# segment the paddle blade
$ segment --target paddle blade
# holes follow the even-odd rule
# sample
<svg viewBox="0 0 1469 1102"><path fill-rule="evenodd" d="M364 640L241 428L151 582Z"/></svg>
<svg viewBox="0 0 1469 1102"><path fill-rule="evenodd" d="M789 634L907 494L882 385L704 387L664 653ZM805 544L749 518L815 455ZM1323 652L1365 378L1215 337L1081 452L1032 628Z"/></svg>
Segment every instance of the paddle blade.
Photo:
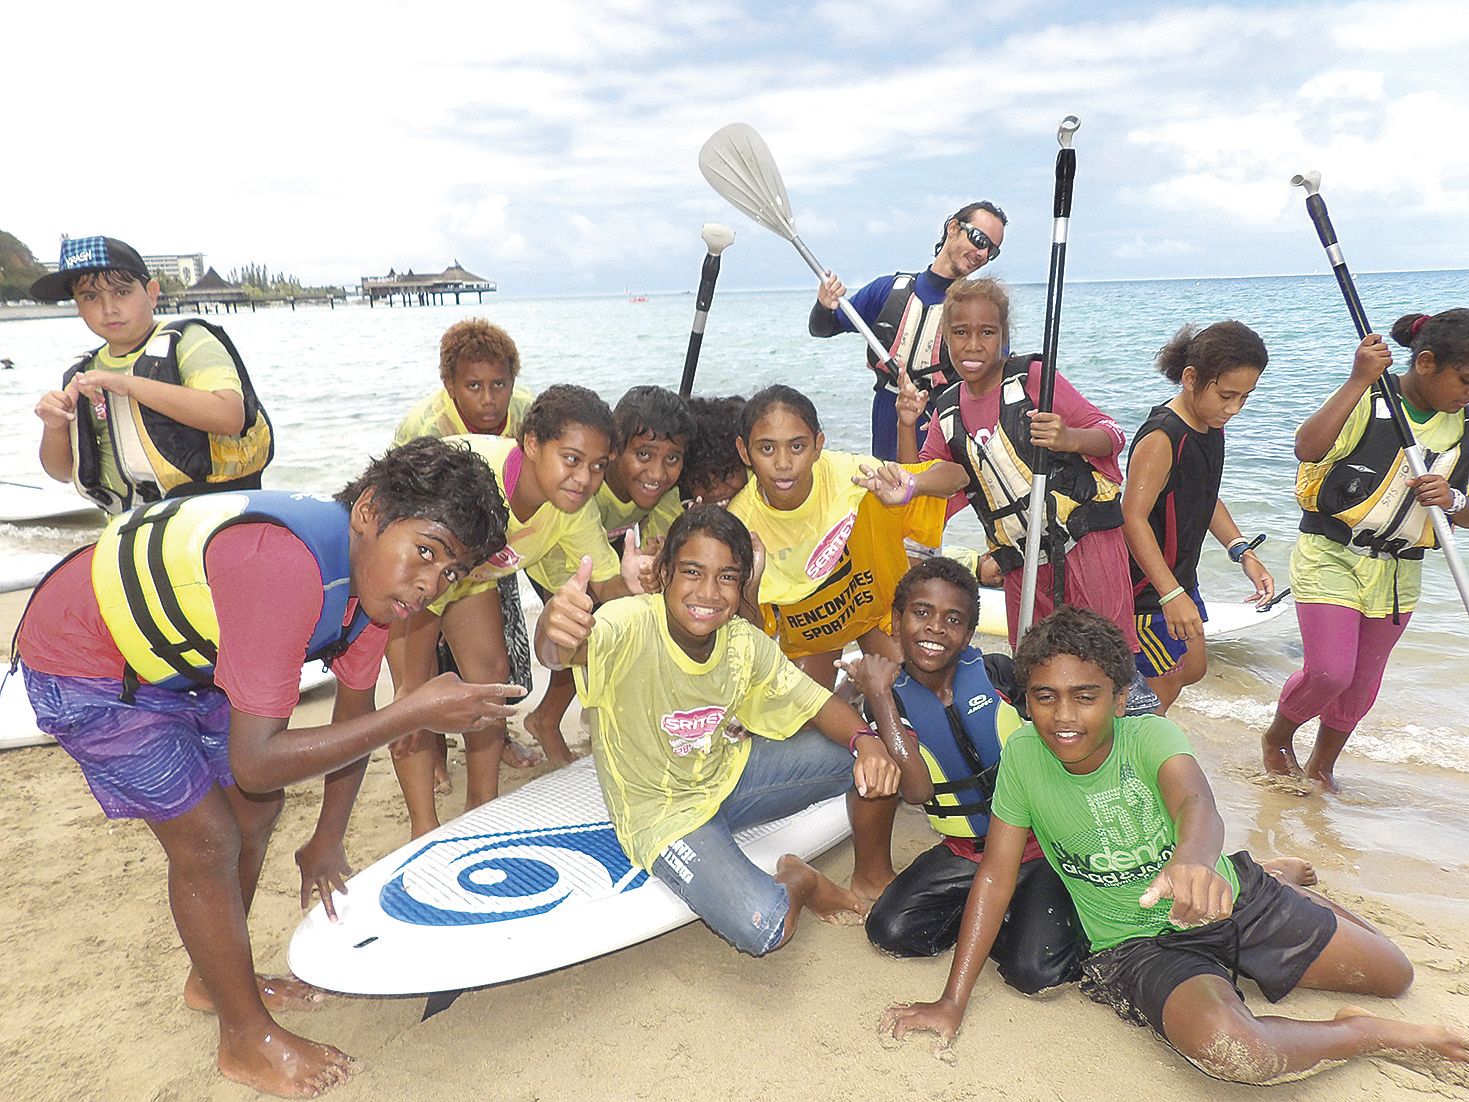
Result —
<svg viewBox="0 0 1469 1102"><path fill-rule="evenodd" d="M750 125L736 122L721 128L703 144L698 159L700 171L713 188L736 208L761 225L789 241L797 236L787 194L780 172L766 143Z"/></svg>

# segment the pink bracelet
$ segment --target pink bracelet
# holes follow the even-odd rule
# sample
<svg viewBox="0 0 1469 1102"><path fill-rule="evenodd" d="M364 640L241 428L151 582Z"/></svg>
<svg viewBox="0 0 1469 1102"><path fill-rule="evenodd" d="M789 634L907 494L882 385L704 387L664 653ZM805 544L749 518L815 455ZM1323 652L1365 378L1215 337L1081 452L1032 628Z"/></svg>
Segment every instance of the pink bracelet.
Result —
<svg viewBox="0 0 1469 1102"><path fill-rule="evenodd" d="M874 737L878 737L874 732L868 729L861 729L856 732L849 741L849 749L854 757L857 757L856 743L859 738L867 736Z"/></svg>
<svg viewBox="0 0 1469 1102"><path fill-rule="evenodd" d="M899 503L901 505L906 505L910 503L915 495L916 488L917 476L909 471L907 485L904 496Z"/></svg>

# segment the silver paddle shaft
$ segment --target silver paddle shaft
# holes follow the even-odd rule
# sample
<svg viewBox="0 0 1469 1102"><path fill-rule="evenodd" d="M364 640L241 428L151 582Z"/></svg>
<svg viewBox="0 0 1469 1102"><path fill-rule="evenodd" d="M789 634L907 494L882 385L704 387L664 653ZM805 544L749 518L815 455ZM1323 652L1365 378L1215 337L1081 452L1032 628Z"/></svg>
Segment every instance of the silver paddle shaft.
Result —
<svg viewBox="0 0 1469 1102"><path fill-rule="evenodd" d="M864 339L879 361L888 365L892 373L895 386L897 379L897 366L888 349L881 342L844 295L838 299L837 306L855 329ZM790 240L802 258L821 281L826 278L827 270L811 252L799 236L792 236Z"/></svg>

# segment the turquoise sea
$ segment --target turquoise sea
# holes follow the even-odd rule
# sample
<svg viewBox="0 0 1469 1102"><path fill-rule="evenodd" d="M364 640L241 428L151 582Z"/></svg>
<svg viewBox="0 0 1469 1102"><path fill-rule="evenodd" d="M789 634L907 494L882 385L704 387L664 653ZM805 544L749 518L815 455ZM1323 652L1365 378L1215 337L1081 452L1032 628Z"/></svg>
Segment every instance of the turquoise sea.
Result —
<svg viewBox="0 0 1469 1102"><path fill-rule="evenodd" d="M458 317L481 314L508 328L521 349L524 381L533 388L564 381L593 386L611 402L634 383L678 384L693 313L693 294L654 294L639 302L622 296L522 299L498 296L480 306L274 309L219 317L241 350L276 425L278 455L267 475L267 486L335 490L385 447L408 404L436 385L437 337ZM1261 332L1272 360L1251 403L1230 425L1223 495L1245 533L1269 533L1260 553L1283 587L1295 528L1293 430L1347 374L1357 341L1333 278L1320 276L1070 284L1066 287L1058 363L1063 373L1130 433L1172 390L1152 366L1153 353L1181 324L1235 317ZM831 447L866 450L870 383L858 337L813 340L804 329L811 291L716 292L695 392L747 394L777 380L798 386L816 401ZM1469 770L1469 621L1439 556L1431 556L1425 570L1425 597L1390 665L1378 703L1350 744L1348 754ZM0 459L6 480L44 482L35 453L40 427L31 408L74 356L97 343L77 318L49 318L0 324L0 353L17 367L0 375ZM1287 615L1251 638L1216 645L1210 676L1182 698L1190 706L1242 721L1241 738L1251 738L1269 719L1277 691L1301 654L1293 619ZM1469 271L1367 274L1357 280L1369 317L1384 331L1402 313L1469 304ZM68 549L91 538L94 523L0 526L0 552ZM1015 286L1011 344L1018 350L1039 349L1045 286ZM1249 591L1237 569L1211 544L1202 569L1207 600L1237 599ZM965 513L951 527L950 542L978 542L978 525Z"/></svg>

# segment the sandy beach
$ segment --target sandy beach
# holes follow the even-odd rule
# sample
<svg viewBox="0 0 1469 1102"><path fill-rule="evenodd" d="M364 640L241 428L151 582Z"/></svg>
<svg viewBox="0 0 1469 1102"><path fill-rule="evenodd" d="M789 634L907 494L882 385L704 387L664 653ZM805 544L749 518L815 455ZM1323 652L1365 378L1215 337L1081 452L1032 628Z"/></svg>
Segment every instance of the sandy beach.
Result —
<svg viewBox="0 0 1469 1102"><path fill-rule="evenodd" d="M1146 1031L1129 1026L1071 986L1044 998L1026 999L985 971L956 1045L946 1059L935 1058L931 1039L882 1043L874 1027L889 1002L937 996L950 960L898 961L878 954L858 929L805 920L792 944L763 961L742 957L698 923L640 945L549 975L467 993L445 1012L422 1024L423 999L330 998L319 1011L283 1015L282 1024L360 1057L362 1072L331 1097L352 1100L649 1099L683 1095L705 1099L1106 1099L1122 1097L1325 1100L1466 1097L1469 1076L1383 1060L1364 1060L1270 1092L1209 1081ZM260 1096L220 1077L214 1067L215 1022L184 1007L179 996L187 965L166 904L164 856L143 823L106 821L65 752L51 745L1 754L0 954L6 979L0 998L0 1098L239 1101ZM1338 775L1348 787L1340 798L1304 797L1259 783L1256 731L1187 710L1187 693L1173 715L1191 732L1227 823L1229 846L1264 855L1293 853L1313 861L1325 893L1384 927L1414 961L1418 980L1401 1001L1357 1000L1384 1015L1431 1021L1469 1021L1469 822L1463 814L1469 775L1345 757ZM258 968L279 972L300 911L293 851L315 822L319 785L293 788L265 868L251 923ZM407 839L407 819L386 752L374 754L346 843L359 868ZM921 813L905 808L898 819L894 858L904 864L933 841ZM1280 1007L1291 1016L1328 1017L1347 997L1300 991ZM323 723L330 710L330 690L302 701L294 724ZM818 863L834 878L850 874L851 845L843 843ZM26 594L0 596L0 625L8 642ZM451 814L463 795L462 765L450 751L457 791L440 805ZM1246 996L1258 1012L1268 1005L1246 980ZM509 774L509 787L535 776L535 770ZM566 731L586 749L572 716Z"/></svg>

